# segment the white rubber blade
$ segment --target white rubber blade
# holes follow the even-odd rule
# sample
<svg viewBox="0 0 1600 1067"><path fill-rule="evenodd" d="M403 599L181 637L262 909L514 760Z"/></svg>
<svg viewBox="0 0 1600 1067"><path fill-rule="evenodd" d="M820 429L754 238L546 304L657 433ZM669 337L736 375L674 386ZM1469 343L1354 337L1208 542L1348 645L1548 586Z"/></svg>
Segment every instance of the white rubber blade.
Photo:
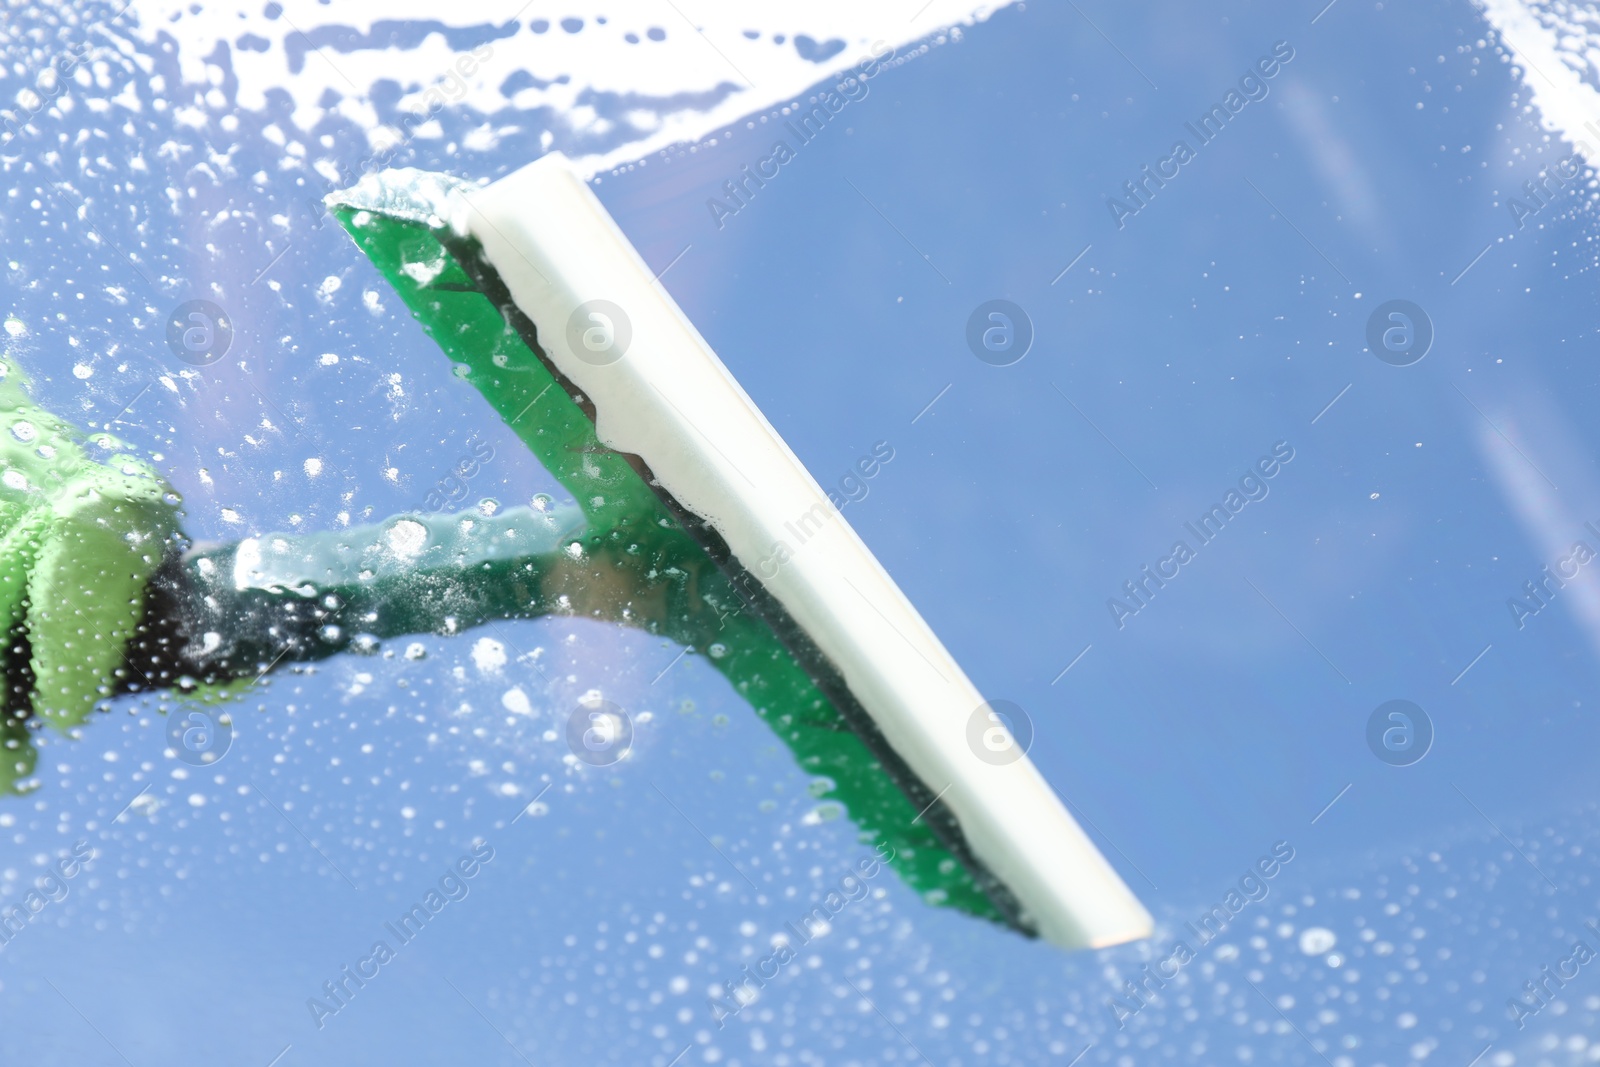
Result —
<svg viewBox="0 0 1600 1067"><path fill-rule="evenodd" d="M471 232L529 320L548 359L595 404L598 437L610 448L639 455L675 501L707 521L832 662L893 749L954 814L974 854L1010 889L1043 939L1067 948L1106 946L1149 936L1151 917L1023 754L1000 764L978 757L972 739L994 728L983 699L933 632L660 284L607 212L564 157L553 153L484 188L468 192L456 225Z"/></svg>

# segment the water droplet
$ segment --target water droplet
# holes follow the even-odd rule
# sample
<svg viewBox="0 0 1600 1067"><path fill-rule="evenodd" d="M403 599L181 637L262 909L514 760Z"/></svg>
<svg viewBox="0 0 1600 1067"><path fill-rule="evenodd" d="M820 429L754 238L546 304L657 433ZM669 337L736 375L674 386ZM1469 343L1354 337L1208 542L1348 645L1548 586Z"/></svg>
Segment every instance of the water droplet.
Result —
<svg viewBox="0 0 1600 1067"><path fill-rule="evenodd" d="M410 519L401 519L392 525L386 533L386 539L389 546L396 555L405 558L413 557L420 554L426 543L427 537L427 530L422 524Z"/></svg>
<svg viewBox="0 0 1600 1067"><path fill-rule="evenodd" d="M1305 955L1323 955L1332 949L1337 943L1337 936L1330 930L1323 927L1308 927L1301 932L1299 938L1299 948Z"/></svg>

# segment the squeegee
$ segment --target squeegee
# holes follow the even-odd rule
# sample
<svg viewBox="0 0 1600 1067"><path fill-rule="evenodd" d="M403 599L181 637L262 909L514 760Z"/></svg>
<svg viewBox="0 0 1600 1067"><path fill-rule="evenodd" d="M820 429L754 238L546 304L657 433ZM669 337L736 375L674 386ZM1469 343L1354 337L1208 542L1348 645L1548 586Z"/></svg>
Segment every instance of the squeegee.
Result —
<svg viewBox="0 0 1600 1067"><path fill-rule="evenodd" d="M585 182L562 155L553 153L485 187L412 169L379 172L328 198L329 207L464 376L572 495L583 518L559 586L596 615L639 622L642 605L650 629L691 645L717 641L725 651L709 662L726 675L808 769L822 775L864 833L895 844L895 869L930 902L956 906L1067 948L1104 946L1149 936L1151 917L1079 826L930 627L658 281Z"/></svg>

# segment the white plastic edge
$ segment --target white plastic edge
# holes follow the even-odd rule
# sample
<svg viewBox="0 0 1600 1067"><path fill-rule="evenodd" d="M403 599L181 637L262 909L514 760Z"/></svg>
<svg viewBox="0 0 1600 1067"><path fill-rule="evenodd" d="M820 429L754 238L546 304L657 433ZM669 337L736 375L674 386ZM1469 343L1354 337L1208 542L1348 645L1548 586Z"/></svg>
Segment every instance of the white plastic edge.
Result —
<svg viewBox="0 0 1600 1067"><path fill-rule="evenodd" d="M480 190L466 192L465 223L529 320L547 357L595 404L598 438L610 448L639 455L674 499L715 527L741 563L756 575L831 660L890 744L957 818L976 856L1011 889L1043 938L1065 948L1100 947L1150 936L1152 918L1085 834L1027 757L999 766L979 759L969 743L973 718L985 701L919 614L691 324L565 157L554 152ZM604 365L574 353L567 328L580 304L606 300L624 310L632 335L622 357ZM579 325L602 327L590 340L604 346L603 323L584 317ZM773 550L783 542L793 551L780 565Z"/></svg>

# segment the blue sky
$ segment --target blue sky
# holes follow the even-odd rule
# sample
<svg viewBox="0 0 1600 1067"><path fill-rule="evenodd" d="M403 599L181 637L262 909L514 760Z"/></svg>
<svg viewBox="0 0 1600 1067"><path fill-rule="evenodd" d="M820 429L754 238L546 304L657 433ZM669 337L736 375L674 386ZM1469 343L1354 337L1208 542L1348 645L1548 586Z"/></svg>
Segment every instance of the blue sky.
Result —
<svg viewBox="0 0 1600 1067"><path fill-rule="evenodd" d="M1594 1032L1588 974L1519 1032L1504 1002L1568 951L1595 907L1590 881L1595 630L1586 570L1519 626L1507 603L1600 517L1594 470L1592 212L1573 181L1521 224L1508 200L1572 149L1540 126L1525 90L1474 7L1342 2L1324 11L1269 5L1018 5L881 71L722 226L706 203L784 136L781 114L596 181L597 194L729 368L824 485L884 440L896 454L845 513L987 696L1017 702L1034 721L1033 759L1164 926L1154 944L1070 956L924 904L892 879L724 1031L705 1012L704 990L772 951L768 940L867 853L847 819L819 808L786 752L704 662L659 642L634 632L550 620L419 642L426 656L348 657L270 680L247 700L235 749L215 772L172 778L158 699L131 700L42 756L39 793L8 804L0 864L27 883L34 856L93 840L104 858L0 957L0 1045L17 1058L157 1062L347 1062L354 1057L645 1063L832 1063L1121 1061L1334 1063L1535 1062L1538 1038ZM414 508L477 434L497 449L472 491L512 501L554 489L332 225L283 233L271 221L308 188L261 131L290 111L269 106L191 128L147 109L133 132L68 113L47 131L100 130L65 170L39 150L8 163L19 196L0 205L11 312L29 328L11 342L53 408L86 423L106 420L145 383L176 372L157 309L206 289L235 315L237 353L210 375L153 387L119 427L139 447L162 454L197 538L325 528ZM320 1031L303 1002L478 839L498 850L471 891ZM1105 1000L1280 840L1296 857L1162 1000L1118 1031ZM1282 441L1294 452L1253 501L1120 628L1106 604ZM447 135L408 144L396 163L495 178L538 153L540 112L507 112L519 132L465 148L482 113L440 113ZM592 689L646 712L636 759L603 773L571 768L547 732ZM1367 748L1368 716L1391 699L1415 701L1433 722L1433 749L1412 767L1390 767ZM1021 305L1036 333L1026 359L996 368L966 348L967 316L993 298ZM1365 349L1369 316L1394 298L1419 304L1436 332L1426 359L1396 368ZM1185 131L1281 41L1294 55L1207 145ZM1183 137L1196 155L1119 228L1107 201ZM103 239L83 238L71 195L32 191L53 174L86 198ZM341 159L347 123L301 131L313 158ZM159 278L146 294L110 245L137 250ZM1298 947L1311 928L1333 931L1340 962ZM110 819L147 783L161 805ZM70 374L72 346L94 355L91 377ZM510 819L550 782L537 818ZM516 687L540 714L507 712Z"/></svg>

